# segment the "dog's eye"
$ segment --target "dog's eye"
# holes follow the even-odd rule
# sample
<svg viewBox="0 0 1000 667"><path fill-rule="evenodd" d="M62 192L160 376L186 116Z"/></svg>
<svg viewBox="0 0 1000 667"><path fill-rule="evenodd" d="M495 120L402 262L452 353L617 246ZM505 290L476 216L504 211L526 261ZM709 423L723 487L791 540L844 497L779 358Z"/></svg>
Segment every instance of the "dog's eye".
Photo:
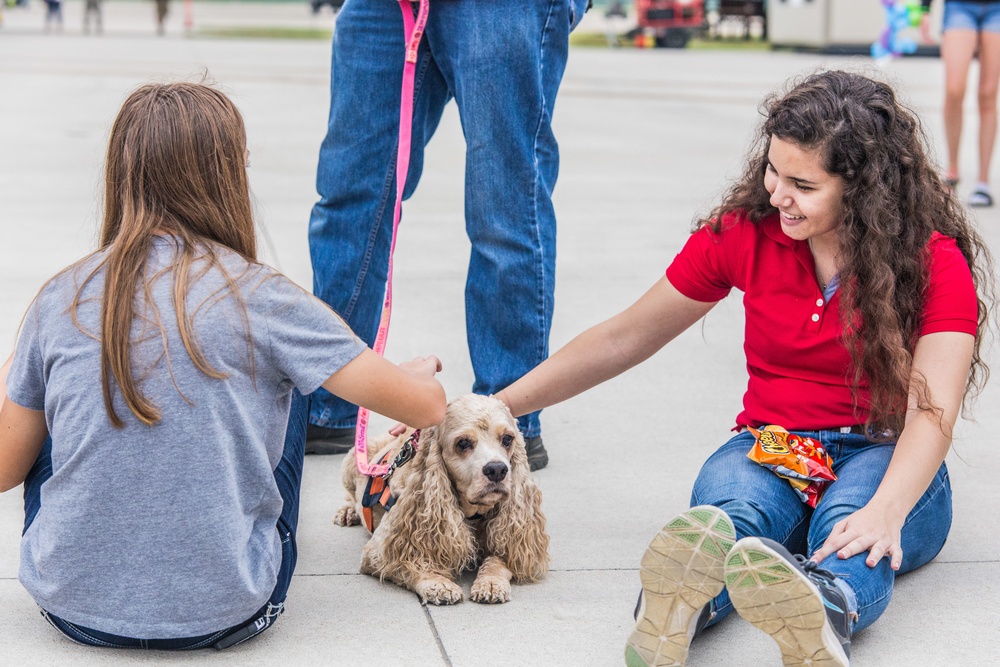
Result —
<svg viewBox="0 0 1000 667"><path fill-rule="evenodd" d="M514 439L512 435L507 434L502 437L502 445L505 449L509 449L512 445Z"/></svg>
<svg viewBox="0 0 1000 667"><path fill-rule="evenodd" d="M458 451L463 452L472 449L473 445L472 441L467 438L462 438L455 442L455 445Z"/></svg>

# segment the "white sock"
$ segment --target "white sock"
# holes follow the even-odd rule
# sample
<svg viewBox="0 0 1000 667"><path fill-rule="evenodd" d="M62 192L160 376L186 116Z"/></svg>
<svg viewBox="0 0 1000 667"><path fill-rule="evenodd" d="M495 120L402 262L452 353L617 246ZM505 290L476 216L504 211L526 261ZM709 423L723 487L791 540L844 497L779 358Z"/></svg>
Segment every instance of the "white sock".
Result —
<svg viewBox="0 0 1000 667"><path fill-rule="evenodd" d="M975 186L974 191L978 191L988 193L990 192L990 186L988 182L978 181Z"/></svg>

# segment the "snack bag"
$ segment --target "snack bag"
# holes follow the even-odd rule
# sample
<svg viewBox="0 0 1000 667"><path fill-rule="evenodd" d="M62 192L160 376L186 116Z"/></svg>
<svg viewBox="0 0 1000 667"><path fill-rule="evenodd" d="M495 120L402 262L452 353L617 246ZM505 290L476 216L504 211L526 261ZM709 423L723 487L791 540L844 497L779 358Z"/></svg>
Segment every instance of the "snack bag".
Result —
<svg viewBox="0 0 1000 667"><path fill-rule="evenodd" d="M769 425L759 429L747 427L757 440L747 455L750 459L772 470L779 476L787 480L801 500L811 507L815 507L822 495L827 483L838 479L832 470L832 461L820 443L811 438L805 438L791 433L779 426Z"/></svg>

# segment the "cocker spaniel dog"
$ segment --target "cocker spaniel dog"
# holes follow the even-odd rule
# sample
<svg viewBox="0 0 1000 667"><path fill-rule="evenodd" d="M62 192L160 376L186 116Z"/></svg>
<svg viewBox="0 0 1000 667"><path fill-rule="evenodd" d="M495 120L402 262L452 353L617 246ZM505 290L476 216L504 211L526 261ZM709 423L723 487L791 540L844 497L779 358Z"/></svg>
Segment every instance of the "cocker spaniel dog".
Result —
<svg viewBox="0 0 1000 667"><path fill-rule="evenodd" d="M470 592L472 600L483 603L501 603L510 600L510 582L535 582L547 572L549 558L544 516L541 511L541 494L530 475L524 441L510 412L501 401L487 396L467 395L450 402L443 423L421 431L413 460L398 467L387 481L394 500L390 512L375 504L371 517L374 531L362 554L361 572L391 581L417 593L426 604L454 604L463 600L463 589L454 581L463 570L479 568ZM335 515L334 521L341 526L358 525L364 512L362 504L369 478L358 473L352 448L343 462L343 477L348 502ZM367 449L375 461L392 461L413 432L409 430L401 436L383 438Z"/></svg>

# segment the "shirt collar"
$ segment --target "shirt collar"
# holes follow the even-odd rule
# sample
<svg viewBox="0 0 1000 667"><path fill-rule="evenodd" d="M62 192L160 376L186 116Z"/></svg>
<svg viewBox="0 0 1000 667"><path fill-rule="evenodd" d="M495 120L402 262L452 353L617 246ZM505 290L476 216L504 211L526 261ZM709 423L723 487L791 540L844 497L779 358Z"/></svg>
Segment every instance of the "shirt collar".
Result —
<svg viewBox="0 0 1000 667"><path fill-rule="evenodd" d="M777 243L790 249L805 271L815 280L815 262L807 242L793 239L785 234L781 227L779 214L776 210L772 215L767 216L758 223L766 236Z"/></svg>
<svg viewBox="0 0 1000 667"><path fill-rule="evenodd" d="M787 247L794 247L797 241L786 235L781 228L779 214L776 210L774 213L761 220L760 225L765 234L773 240Z"/></svg>

